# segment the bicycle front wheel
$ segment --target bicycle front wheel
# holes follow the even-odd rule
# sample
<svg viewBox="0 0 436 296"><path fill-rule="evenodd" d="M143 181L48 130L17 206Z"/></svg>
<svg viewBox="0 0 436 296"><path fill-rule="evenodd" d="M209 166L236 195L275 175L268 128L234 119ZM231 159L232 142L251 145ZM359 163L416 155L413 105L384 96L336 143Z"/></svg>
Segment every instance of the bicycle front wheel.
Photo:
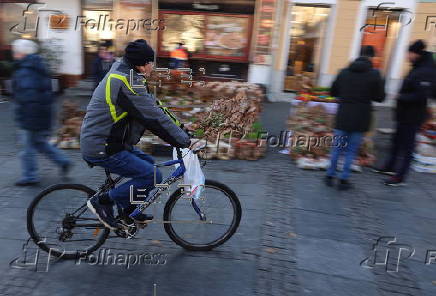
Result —
<svg viewBox="0 0 436 296"><path fill-rule="evenodd" d="M210 180L206 180L204 189L201 195L198 199L193 199L186 197L181 188L174 192L170 197L165 206L164 213L164 226L165 230L171 239L177 244L188 250L199 251L208 251L222 244L232 237L239 225L241 218L241 205L235 193L227 186L218 182Z"/></svg>
<svg viewBox="0 0 436 296"><path fill-rule="evenodd" d="M27 228L31 237L38 247L54 256L64 259L75 259L86 256L99 248L107 238L110 232L94 215L86 206L87 199L96 193L95 191L83 185L77 184L57 184L46 189L34 198L27 211Z"/></svg>

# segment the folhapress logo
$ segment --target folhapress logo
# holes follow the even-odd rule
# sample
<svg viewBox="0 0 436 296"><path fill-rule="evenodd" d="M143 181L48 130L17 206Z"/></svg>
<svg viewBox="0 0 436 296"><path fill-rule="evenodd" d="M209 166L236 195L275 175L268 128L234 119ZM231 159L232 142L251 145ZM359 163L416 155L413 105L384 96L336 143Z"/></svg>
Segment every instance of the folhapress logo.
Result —
<svg viewBox="0 0 436 296"><path fill-rule="evenodd" d="M361 266L367 268L374 268L377 266L383 266L387 272L399 272L400 263L407 259L411 257L415 254L415 250L412 246L405 244L399 244L395 237L380 237L373 246L371 255L363 260L361 263Z"/></svg>

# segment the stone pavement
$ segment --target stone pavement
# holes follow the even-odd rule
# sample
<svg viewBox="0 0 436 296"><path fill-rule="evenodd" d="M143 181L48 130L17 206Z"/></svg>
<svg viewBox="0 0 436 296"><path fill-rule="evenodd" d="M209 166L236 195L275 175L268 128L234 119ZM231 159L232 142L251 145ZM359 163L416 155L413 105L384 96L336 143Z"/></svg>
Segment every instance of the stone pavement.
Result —
<svg viewBox="0 0 436 296"><path fill-rule="evenodd" d="M211 252L188 252L175 245L165 234L162 225L154 224L141 232L136 240L109 239L104 246L115 252L165 254L166 264L135 266L129 270L122 266L107 266L84 264L77 265L72 261L64 261L51 264L47 273L9 267L11 260L22 255L21 249L28 236L26 229L26 209L33 197L46 186L60 182L56 168L41 157L42 184L35 188L15 188L12 183L19 177L20 165L16 155L18 150L10 103L2 103L0 107L0 115L2 119L0 150L1 177L0 182L0 295L153 295L154 284L158 295L330 295L339 296L366 295L436 295L436 264L425 265L427 250L436 249L436 230L435 226L436 196L433 187L436 176L412 173L408 188L387 188L380 183L382 178L366 170L353 176L357 188L349 192L341 192L324 186L321 180L324 173L298 170L290 161L288 156L277 153L277 149L270 149L266 157L258 161L210 161L205 168L206 177L228 184L236 193L242 202L243 214L239 230L227 243ZM398 272L386 272L384 265L360 264L366 258L371 259L372 249L377 239L385 236L397 238L397 245L404 247ZM71 182L85 184L93 188L103 180L102 171L97 168L89 169L76 151L65 151L75 162ZM262 120L269 133L278 135L283 128L289 107L286 103L266 103ZM378 125L385 127L391 123L386 109L377 111ZM383 154L388 144L389 136L377 136L376 147ZM380 243L377 247L379 260L388 249ZM390 260L398 258L395 245L391 245L389 256ZM410 258L405 259L412 248L416 251Z"/></svg>

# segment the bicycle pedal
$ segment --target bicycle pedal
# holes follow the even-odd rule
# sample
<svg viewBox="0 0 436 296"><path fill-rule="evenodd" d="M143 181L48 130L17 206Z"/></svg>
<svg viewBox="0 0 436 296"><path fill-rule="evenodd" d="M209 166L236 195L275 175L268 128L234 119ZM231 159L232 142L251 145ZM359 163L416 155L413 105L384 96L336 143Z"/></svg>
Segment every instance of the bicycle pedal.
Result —
<svg viewBox="0 0 436 296"><path fill-rule="evenodd" d="M130 239L134 238L138 230L138 228L136 224L132 223L133 224L128 224L124 223L121 221L119 221L118 224L118 229L116 230L115 231L116 234L121 237L126 239Z"/></svg>
<svg viewBox="0 0 436 296"><path fill-rule="evenodd" d="M136 224L138 228L143 229L147 227L148 225L148 223L139 223L135 222L135 224Z"/></svg>

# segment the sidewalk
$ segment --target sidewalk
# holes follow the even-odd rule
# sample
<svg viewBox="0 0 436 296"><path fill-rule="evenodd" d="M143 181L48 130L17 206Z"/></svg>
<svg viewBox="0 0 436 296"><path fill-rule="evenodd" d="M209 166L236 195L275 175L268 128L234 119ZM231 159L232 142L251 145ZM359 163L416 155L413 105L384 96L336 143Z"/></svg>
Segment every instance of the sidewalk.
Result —
<svg viewBox="0 0 436 296"><path fill-rule="evenodd" d="M73 262L59 262L51 265L48 274L10 268L8 264L15 257L20 255L22 245L28 237L26 229L26 208L34 196L46 186L59 182L56 168L45 159L41 159L43 182L39 188L16 189L12 183L18 178L20 170L10 103L0 104L0 115L4 122L0 132L0 162L2 166L2 177L0 181L0 242L2 249L0 256L0 295L152 295L154 283L159 296L207 295L211 296L234 295L324 295L340 296L365 295L436 295L436 265L425 265L426 250L435 249L436 228L435 227L436 197L433 186L435 175L411 173L407 188L391 188L383 186L380 177L366 170L352 177L357 189L349 192L339 192L322 184L323 172L300 171L291 162L289 156L279 154L276 149L270 149L266 157L258 161L211 161L205 168L206 177L225 183L235 191L241 200L243 211L241 226L233 238L224 245L211 252L187 252L176 245L167 237L162 225L152 225L140 232L138 239L133 240L111 239L103 246L117 252L140 253L161 253L166 255L166 265L136 266L127 270L121 266L77 265ZM370 255L374 243L381 236L397 237L397 243L414 247L415 255L401 261L398 272L385 272L385 266L362 267L361 262ZM71 183L82 183L94 188L105 177L99 168L89 169L81 159L78 151L65 151L75 162ZM265 127L271 134L278 134L284 128L289 106L285 103L265 103L262 120ZM376 113L379 127L389 127L391 123L387 109L381 109ZM377 136L376 149L385 151L389 142L389 135ZM387 246L380 246L382 255Z"/></svg>

